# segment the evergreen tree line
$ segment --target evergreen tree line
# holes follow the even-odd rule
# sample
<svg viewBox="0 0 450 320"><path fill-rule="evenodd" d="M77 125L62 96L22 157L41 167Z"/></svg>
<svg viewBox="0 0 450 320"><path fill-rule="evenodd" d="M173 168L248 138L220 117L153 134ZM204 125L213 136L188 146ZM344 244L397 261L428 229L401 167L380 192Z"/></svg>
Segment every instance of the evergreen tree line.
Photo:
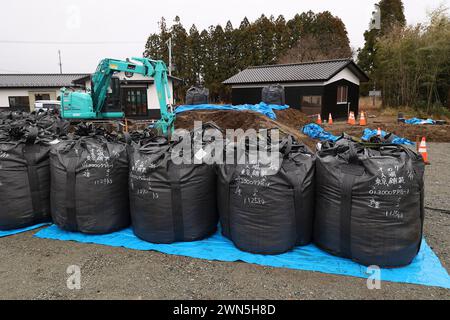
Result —
<svg viewBox="0 0 450 320"><path fill-rule="evenodd" d="M252 23L245 17L236 29L229 20L223 28L220 24L201 31L193 24L187 32L178 15L174 20L170 28L163 17L159 23L159 32L150 35L146 44L144 56L168 62L169 57L167 41L172 38L172 61L174 65L173 75L183 79L183 83L178 86L177 93L179 99L183 100L186 91L190 86L203 85L209 89L211 100L215 102L229 102L231 98L231 88L224 86L222 82L247 67L280 63L292 63L328 59L347 58L352 56L352 52L344 23L329 12L315 13L311 11L304 13L298 14L292 19L288 21L281 15L276 18L263 15Z"/></svg>
<svg viewBox="0 0 450 320"><path fill-rule="evenodd" d="M441 113L443 107L450 107L450 18L446 9L440 7L430 14L428 21L414 26L408 26L404 15L404 8L401 0L381 0L379 4L381 9L381 30L370 30L365 33L365 45L358 53L358 65L370 75L371 82L364 87L361 93L366 94L368 90L375 88L382 91L383 105L394 107L406 106L416 108L429 114L434 113Z"/></svg>

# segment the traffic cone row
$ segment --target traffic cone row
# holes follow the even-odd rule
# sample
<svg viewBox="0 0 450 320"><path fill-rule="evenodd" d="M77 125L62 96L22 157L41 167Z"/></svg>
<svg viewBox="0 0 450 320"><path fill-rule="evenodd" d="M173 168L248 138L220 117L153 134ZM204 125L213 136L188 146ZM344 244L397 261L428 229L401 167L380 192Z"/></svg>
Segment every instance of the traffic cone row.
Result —
<svg viewBox="0 0 450 320"><path fill-rule="evenodd" d="M359 123L360 126L367 126L367 121L366 114L363 112L361 112ZM356 125L356 121L355 112L350 112L348 120L348 124L351 125ZM316 124L321 125L323 124L322 117L321 119L321 114L318 114L317 117ZM328 124L331 125L334 123L333 118L331 113L329 113Z"/></svg>

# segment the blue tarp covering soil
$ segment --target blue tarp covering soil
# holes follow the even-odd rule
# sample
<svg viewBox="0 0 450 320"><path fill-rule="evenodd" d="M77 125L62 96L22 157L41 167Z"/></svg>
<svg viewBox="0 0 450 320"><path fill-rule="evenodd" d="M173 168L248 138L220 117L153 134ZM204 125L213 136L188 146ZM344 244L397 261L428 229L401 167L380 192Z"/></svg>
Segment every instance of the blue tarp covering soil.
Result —
<svg viewBox="0 0 450 320"><path fill-rule="evenodd" d="M276 121L276 113L272 110L284 110L290 108L286 104L285 106L275 105L268 105L262 102L259 104L253 105L249 104L241 105L215 105L211 104L191 105L184 105L180 106L175 109L175 113L178 114L189 111L210 110L219 110L252 111L257 112L263 114L272 119Z"/></svg>
<svg viewBox="0 0 450 320"><path fill-rule="evenodd" d="M318 139L322 141L337 141L340 137L334 135L326 131L320 126L316 124L311 123L303 127L302 132L306 135L313 139ZM373 130L368 128L366 128L363 133L362 140L368 142L372 137L377 135L377 130ZM407 139L395 136L391 143L397 144L408 145L414 145L414 143ZM388 133L382 130L382 137L386 136Z"/></svg>
<svg viewBox="0 0 450 320"><path fill-rule="evenodd" d="M313 139L318 139L322 141L328 140L329 141L337 141L340 137L334 135L326 131L320 126L316 124L309 124L305 126L304 126L302 130L303 133Z"/></svg>
<svg viewBox="0 0 450 320"><path fill-rule="evenodd" d="M367 129L364 130L362 140L365 141L369 141L370 139L371 138L377 135L378 131L367 128ZM394 138L392 141L392 143L396 144L409 145L414 145L414 143L409 140L405 138L397 137L399 136L394 136ZM385 137L388 133L384 131L382 131L382 137Z"/></svg>

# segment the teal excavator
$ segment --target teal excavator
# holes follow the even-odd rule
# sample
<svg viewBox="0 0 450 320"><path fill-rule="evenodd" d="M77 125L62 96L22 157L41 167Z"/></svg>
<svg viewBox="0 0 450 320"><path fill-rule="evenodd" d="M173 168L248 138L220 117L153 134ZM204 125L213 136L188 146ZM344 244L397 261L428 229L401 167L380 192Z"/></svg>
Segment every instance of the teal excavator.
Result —
<svg viewBox="0 0 450 320"><path fill-rule="evenodd" d="M119 72L125 72L125 74L139 74L149 78L153 78L157 93L160 106L161 115L161 119L157 122L156 126L165 136L173 132L175 116L171 110L167 100L171 98L171 94L168 82L168 70L166 65L163 61L144 58L140 58L132 57L131 62L128 58L126 61L111 59L105 59L100 62L95 73L91 76L91 88L90 92L82 92L69 90L65 88L61 88L61 116L66 119L85 120L93 120L120 119L124 118L124 113L120 111L113 111L107 110L106 106L109 93L112 97L120 91L120 80L112 76Z"/></svg>

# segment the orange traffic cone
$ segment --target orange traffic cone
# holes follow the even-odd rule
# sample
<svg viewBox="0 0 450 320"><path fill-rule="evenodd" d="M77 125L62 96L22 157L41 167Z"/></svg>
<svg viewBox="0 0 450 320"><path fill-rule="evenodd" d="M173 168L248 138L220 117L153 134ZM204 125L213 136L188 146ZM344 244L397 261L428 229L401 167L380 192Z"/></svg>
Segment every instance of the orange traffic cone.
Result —
<svg viewBox="0 0 450 320"><path fill-rule="evenodd" d="M382 132L381 128L378 128L377 132L377 136L382 137Z"/></svg>
<svg viewBox="0 0 450 320"><path fill-rule="evenodd" d="M328 124L331 125L333 124L333 120L332 115L333 114L329 113L329 117Z"/></svg>
<svg viewBox="0 0 450 320"><path fill-rule="evenodd" d="M348 122L349 125L355 125L356 123L355 115L354 112L350 112Z"/></svg>
<svg viewBox="0 0 450 320"><path fill-rule="evenodd" d="M365 113L363 112L361 112L360 119L360 126L366 126L367 124L367 120L365 116Z"/></svg>
<svg viewBox="0 0 450 320"><path fill-rule="evenodd" d="M318 114L318 117L316 123L319 125L323 124L322 123L321 114Z"/></svg>
<svg viewBox="0 0 450 320"><path fill-rule="evenodd" d="M427 148L426 139L427 138L423 137L421 142L419 148L418 152L421 154L425 163L426 164L430 164L428 160L428 155Z"/></svg>

